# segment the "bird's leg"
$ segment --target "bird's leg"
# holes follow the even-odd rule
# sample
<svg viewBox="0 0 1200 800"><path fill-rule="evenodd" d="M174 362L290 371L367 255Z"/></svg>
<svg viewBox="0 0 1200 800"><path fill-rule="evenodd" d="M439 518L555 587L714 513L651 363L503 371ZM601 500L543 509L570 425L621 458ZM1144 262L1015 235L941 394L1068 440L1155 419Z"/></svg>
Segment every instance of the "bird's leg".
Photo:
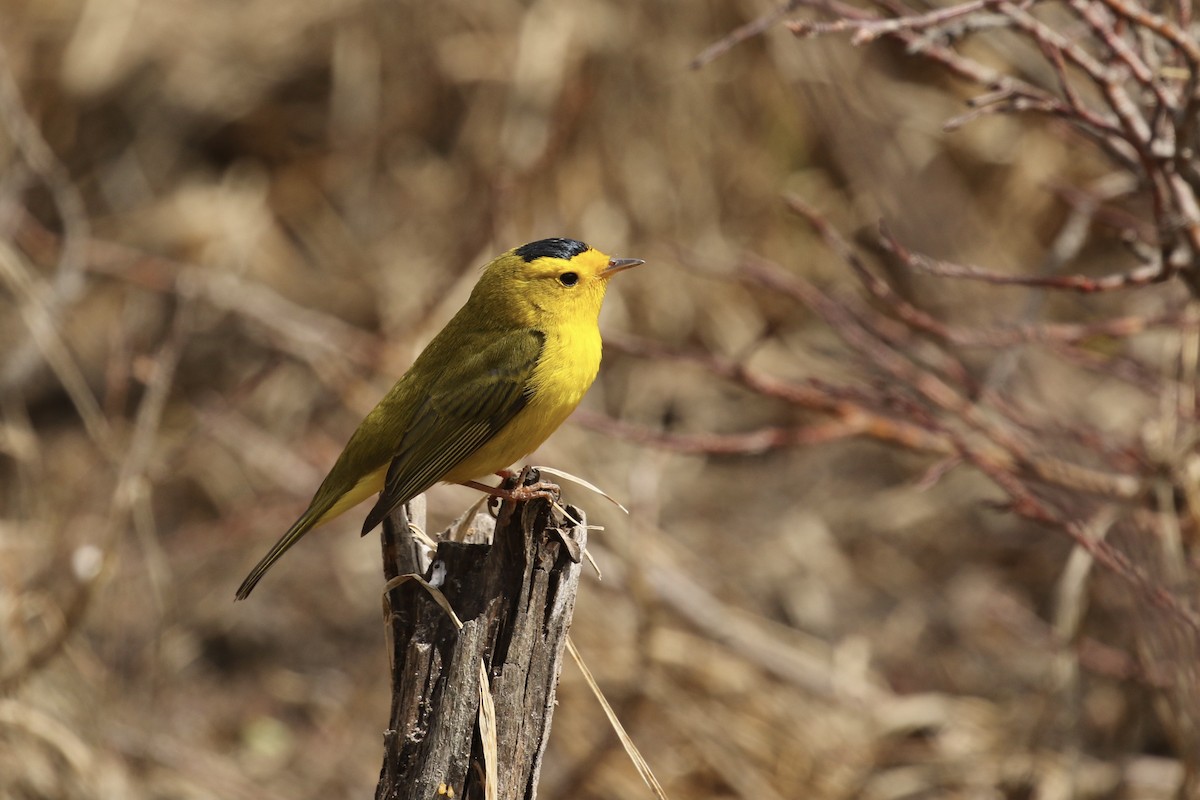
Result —
<svg viewBox="0 0 1200 800"><path fill-rule="evenodd" d="M540 474L535 468L529 467L520 474L509 470L498 470L495 474L503 479L502 485L497 487L487 485L472 480L463 482L462 485L470 487L496 498L520 502L543 496L556 502L562 491L557 484L540 480ZM520 485L516 485L521 478L525 479Z"/></svg>
<svg viewBox="0 0 1200 800"><path fill-rule="evenodd" d="M524 501L538 497L545 497L551 499L557 499L561 488L556 484L549 482L539 482L510 489L486 485L473 480L461 482L461 485L472 488L494 497L505 500Z"/></svg>

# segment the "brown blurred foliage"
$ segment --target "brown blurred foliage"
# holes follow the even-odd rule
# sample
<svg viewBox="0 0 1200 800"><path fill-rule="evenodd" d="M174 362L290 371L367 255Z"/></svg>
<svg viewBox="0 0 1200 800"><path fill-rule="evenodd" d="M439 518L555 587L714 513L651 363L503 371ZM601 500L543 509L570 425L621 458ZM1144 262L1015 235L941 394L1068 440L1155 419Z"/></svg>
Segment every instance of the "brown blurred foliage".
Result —
<svg viewBox="0 0 1200 800"><path fill-rule="evenodd" d="M1138 477L1131 497L1042 494L1047 520L951 438L941 454L867 431L829 431L782 446L711 447L717 435L812 423L819 414L716 374L714 360L748 364L782 381L829 380L892 421L938 422L860 352L820 308L738 271L748 261L768 264L889 324L904 318L855 278L820 227L861 232L859 252L878 257L877 220L911 250L1014 275L1126 272L1130 245L1156 245L1151 198L1126 184L1139 176L1056 116L992 115L943 131L981 89L909 55L896 37L855 48L842 37L802 41L776 24L695 71L687 65L712 42L770 10L766 3L514 2L90 0L0 1L0 730L0 796L20 798L364 797L376 781L389 702L378 549L350 513L293 551L246 604L231 603L241 576L301 510L355 424L465 297L486 259L523 241L564 234L650 263L614 286L601 324L614 343L579 425L567 425L532 459L587 477L632 507L625 519L581 491L570 495L608 528L590 538L604 576L582 587L572 636L673 798L1168 798L1196 786L1195 560L1189 498L1195 423L1196 327L1178 281L1090 297L928 277L900 257L870 261L900 297L958 329L1132 316L1172 320L1124 336L1095 336L1068 353L1033 346L926 348L921 336L884 341L935 371L1003 385L1023 424L1055 455ZM571 665L564 670L541 796L591 798L649 796ZM1056 67L1034 40L982 27L962 48L1002 73L1054 88ZM1126 519L1118 542L1150 589L1093 564L1066 523L1094 532ZM448 522L476 496L456 486L431 492L432 519ZM816 229L780 202L785 192L820 210ZM1157 566L1169 521L1180 559ZM1070 224L1096 225L1060 259ZM1097 199L1081 224L1079 192ZM1057 5L1047 19L1075 31Z"/></svg>

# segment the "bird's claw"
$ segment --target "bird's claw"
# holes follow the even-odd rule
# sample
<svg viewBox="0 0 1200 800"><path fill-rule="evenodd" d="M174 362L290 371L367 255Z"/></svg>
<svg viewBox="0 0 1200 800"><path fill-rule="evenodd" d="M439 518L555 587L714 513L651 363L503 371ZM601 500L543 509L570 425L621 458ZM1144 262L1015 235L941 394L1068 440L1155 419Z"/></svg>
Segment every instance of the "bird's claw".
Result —
<svg viewBox="0 0 1200 800"><path fill-rule="evenodd" d="M527 484L507 490L508 494L506 499L521 502L536 498L545 498L557 503L561 495L561 488L555 483L540 480L531 484Z"/></svg>
<svg viewBox="0 0 1200 800"><path fill-rule="evenodd" d="M463 484L489 494L489 510L496 514L499 510L499 503L503 501L522 502L537 498L545 498L556 504L561 497L561 488L555 483L541 480L540 472L534 467L528 467L518 472L506 470L495 473L505 479L498 488L472 481L467 481Z"/></svg>

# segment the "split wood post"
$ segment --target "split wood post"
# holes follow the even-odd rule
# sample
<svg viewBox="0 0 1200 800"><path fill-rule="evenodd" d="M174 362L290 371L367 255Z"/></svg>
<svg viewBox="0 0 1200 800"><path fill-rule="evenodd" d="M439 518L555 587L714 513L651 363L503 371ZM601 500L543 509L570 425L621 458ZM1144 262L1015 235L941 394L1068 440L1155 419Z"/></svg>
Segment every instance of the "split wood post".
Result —
<svg viewBox="0 0 1200 800"><path fill-rule="evenodd" d="M386 519L383 528L384 569L388 580L413 572L434 580L463 624L461 631L425 587L411 579L385 594L384 606L391 660L392 706L376 800L433 800L437 798L533 800L550 728L557 683L578 584L581 550L586 544L586 528L557 512L547 499L536 498L522 503L503 502L496 520L485 509L471 521L468 542L440 541L430 569L425 549L414 541L403 509ZM486 794L484 747L480 729L480 660L488 677L495 710L495 795ZM424 504L409 504L414 521L423 526ZM581 510L567 505L568 514L584 522ZM491 540L487 543L467 543L474 539Z"/></svg>

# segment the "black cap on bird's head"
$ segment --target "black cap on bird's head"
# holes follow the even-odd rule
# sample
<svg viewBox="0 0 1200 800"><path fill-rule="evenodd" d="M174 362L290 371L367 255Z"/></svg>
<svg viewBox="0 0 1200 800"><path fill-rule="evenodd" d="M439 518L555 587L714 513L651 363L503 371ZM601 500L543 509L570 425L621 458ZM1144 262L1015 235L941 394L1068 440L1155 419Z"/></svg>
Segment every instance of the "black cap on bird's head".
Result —
<svg viewBox="0 0 1200 800"><path fill-rule="evenodd" d="M537 240L513 249L493 261L483 269L492 276L487 280L533 286L532 281L551 280L570 295L590 294L595 295L587 302L594 305L597 313L604 294L603 284L616 273L643 263L641 259L612 258L581 241L569 238L558 237ZM477 291L490 291L482 279Z"/></svg>
<svg viewBox="0 0 1200 800"><path fill-rule="evenodd" d="M514 253L519 256L526 262L531 262L538 258L549 257L568 260L590 249L588 245L580 241L566 238L549 238L532 242L515 249Z"/></svg>

